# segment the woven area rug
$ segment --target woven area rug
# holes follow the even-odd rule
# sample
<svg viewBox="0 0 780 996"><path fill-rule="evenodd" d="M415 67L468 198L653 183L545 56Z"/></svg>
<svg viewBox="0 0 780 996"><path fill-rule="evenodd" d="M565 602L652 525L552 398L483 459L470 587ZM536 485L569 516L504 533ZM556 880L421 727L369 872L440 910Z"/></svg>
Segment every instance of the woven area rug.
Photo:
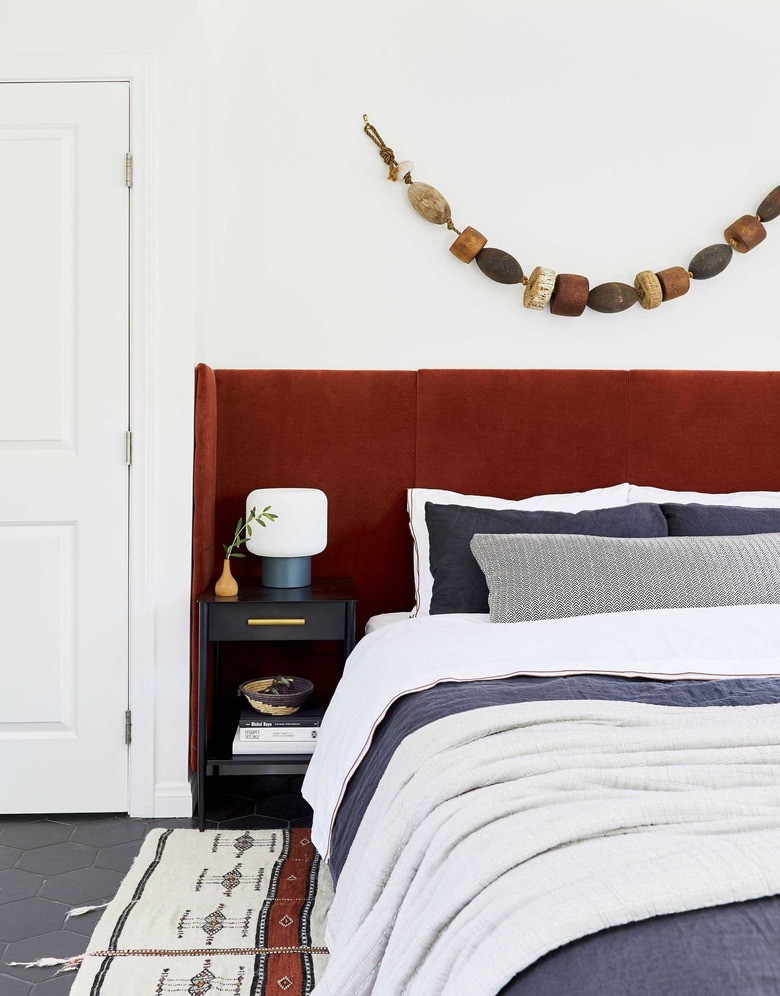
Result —
<svg viewBox="0 0 780 996"><path fill-rule="evenodd" d="M154 830L148 835L135 862L95 930L71 990L72 996L171 996L303 996L311 992L327 961L327 950L324 945L324 921L333 896L330 874L310 842L309 829L240 831Z"/></svg>

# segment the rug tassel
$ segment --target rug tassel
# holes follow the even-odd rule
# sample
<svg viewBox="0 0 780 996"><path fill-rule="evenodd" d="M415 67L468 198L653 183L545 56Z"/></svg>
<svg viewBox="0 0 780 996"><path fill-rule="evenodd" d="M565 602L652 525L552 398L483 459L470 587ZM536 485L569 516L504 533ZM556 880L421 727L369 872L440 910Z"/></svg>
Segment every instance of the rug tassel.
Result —
<svg viewBox="0 0 780 996"><path fill-rule="evenodd" d="M55 966L59 966L55 975L67 972L76 971L83 960L84 954L66 959L61 959L49 957L45 957L31 962L8 962L7 964L20 967L31 968L46 968Z"/></svg>
<svg viewBox="0 0 780 996"><path fill-rule="evenodd" d="M103 904L86 906L71 909L66 915L65 920L75 916L81 916L96 910L108 908L108 902Z"/></svg>

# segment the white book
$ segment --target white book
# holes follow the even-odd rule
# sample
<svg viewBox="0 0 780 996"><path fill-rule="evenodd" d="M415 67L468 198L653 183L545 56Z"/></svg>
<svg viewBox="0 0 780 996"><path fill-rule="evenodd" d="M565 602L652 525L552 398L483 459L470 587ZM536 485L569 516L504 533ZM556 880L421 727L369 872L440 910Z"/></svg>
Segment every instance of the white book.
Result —
<svg viewBox="0 0 780 996"><path fill-rule="evenodd" d="M269 754L283 755L288 754L304 754L309 755L313 754L317 739L310 739L306 741L292 741L288 740L278 741L253 741L240 740L238 729L232 744L234 755Z"/></svg>
<svg viewBox="0 0 780 996"><path fill-rule="evenodd" d="M273 743L287 742L306 743L317 740L318 728L312 727L252 727L238 726L238 735L240 740L246 742L250 741L254 742Z"/></svg>

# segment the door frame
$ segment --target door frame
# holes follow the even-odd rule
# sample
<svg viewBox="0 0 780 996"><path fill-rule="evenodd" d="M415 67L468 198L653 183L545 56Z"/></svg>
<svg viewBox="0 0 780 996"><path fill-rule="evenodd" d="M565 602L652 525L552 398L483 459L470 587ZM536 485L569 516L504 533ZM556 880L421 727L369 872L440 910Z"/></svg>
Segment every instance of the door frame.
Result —
<svg viewBox="0 0 780 996"><path fill-rule="evenodd" d="M132 737L128 752L128 809L131 816L169 816L192 815L191 795L187 786L173 786L161 808L155 784L155 718L156 626L155 581L158 565L153 513L155 489L154 441L156 428L153 390L157 377L157 280L152 261L158 214L152 171L156 151L152 128L156 87L154 60L152 56L23 56L3 58L2 83L129 83L129 148L133 156L134 181L130 197L129 310L129 393L133 454L129 480L128 537L128 704L132 717Z"/></svg>

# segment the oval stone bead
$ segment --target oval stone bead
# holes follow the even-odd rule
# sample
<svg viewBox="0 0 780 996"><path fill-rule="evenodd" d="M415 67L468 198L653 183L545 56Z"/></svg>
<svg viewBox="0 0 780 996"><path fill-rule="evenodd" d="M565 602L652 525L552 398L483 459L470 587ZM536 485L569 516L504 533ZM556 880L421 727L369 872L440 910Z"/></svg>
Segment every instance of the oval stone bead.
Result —
<svg viewBox="0 0 780 996"><path fill-rule="evenodd" d="M757 209L756 213L763 223L774 219L780 215L780 186L775 188L766 196Z"/></svg>
<svg viewBox="0 0 780 996"><path fill-rule="evenodd" d="M708 279L721 273L729 264L733 257L733 251L730 245L724 244L715 244L700 250L690 261L688 268L694 280Z"/></svg>
<svg viewBox="0 0 780 996"><path fill-rule="evenodd" d="M430 185L419 182L414 182L407 186L408 198L414 209L424 218L434 224L444 224L450 219L451 215L449 204L440 192Z"/></svg>
<svg viewBox="0 0 780 996"><path fill-rule="evenodd" d="M588 298L588 307L598 312L605 313L615 313L624 311L637 303L638 295L634 287L620 282L609 282L594 287L590 292Z"/></svg>
<svg viewBox="0 0 780 996"><path fill-rule="evenodd" d="M488 247L481 250L475 257L478 267L486 276L495 281L505 284L515 284L521 282L523 275L522 267L516 259L508 253L496 248Z"/></svg>

